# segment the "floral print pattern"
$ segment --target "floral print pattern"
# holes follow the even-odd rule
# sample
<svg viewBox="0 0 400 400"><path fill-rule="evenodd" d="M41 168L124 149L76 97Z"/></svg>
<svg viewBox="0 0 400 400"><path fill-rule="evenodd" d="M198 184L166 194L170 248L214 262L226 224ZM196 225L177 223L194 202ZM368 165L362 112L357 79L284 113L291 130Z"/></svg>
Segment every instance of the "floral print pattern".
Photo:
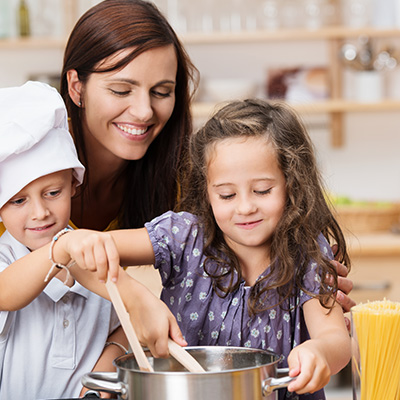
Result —
<svg viewBox="0 0 400 400"><path fill-rule="evenodd" d="M192 346L203 345L237 346L264 349L284 356L280 367L287 367L286 358L293 347L309 338L303 315L302 305L312 297L300 290L295 298L291 298L280 307L276 307L252 317L247 313L247 303L251 288L242 282L237 290L223 298L219 297L213 288L211 279L204 270L205 257L203 254L204 234L201 226L194 215L184 212L178 213L168 212L146 224L155 254L155 267L159 270L163 285L161 297L176 317L186 341ZM320 279L315 264L311 263L304 277L304 285L310 293L319 293ZM323 390L308 395L297 395L281 389L279 393L279 399L299 399L322 400L326 399ZM321 234L318 239L322 250L329 258L333 258L329 244ZM277 302L277 293L271 293L271 301Z"/></svg>

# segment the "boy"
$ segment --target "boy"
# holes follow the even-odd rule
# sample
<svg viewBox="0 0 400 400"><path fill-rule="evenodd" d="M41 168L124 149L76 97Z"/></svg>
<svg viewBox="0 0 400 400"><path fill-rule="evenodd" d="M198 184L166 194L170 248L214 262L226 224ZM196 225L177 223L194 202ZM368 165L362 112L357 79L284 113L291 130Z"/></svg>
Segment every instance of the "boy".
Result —
<svg viewBox="0 0 400 400"><path fill-rule="evenodd" d="M87 290L78 283L63 268L47 285L35 266L26 264L14 266L14 261L50 242L55 235L67 227L70 216L71 198L83 180L84 168L78 159L71 135L68 131L66 110L62 99L56 90L47 85L37 82L28 82L21 87L0 89L0 217L7 231L0 237L0 399L26 399L79 397L84 391L80 382L82 374L95 369L112 370L112 360L123 353L119 344L128 345L110 302Z"/></svg>

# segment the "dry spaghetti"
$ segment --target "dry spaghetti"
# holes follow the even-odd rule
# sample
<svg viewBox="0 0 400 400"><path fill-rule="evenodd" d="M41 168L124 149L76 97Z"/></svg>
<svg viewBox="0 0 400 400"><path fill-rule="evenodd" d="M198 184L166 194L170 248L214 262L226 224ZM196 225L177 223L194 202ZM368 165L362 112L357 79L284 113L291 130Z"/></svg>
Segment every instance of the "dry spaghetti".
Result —
<svg viewBox="0 0 400 400"><path fill-rule="evenodd" d="M353 337L354 343L358 342L358 346L353 346L353 378L359 378L360 384L360 400L400 400L400 303L383 300L358 305L352 308Z"/></svg>

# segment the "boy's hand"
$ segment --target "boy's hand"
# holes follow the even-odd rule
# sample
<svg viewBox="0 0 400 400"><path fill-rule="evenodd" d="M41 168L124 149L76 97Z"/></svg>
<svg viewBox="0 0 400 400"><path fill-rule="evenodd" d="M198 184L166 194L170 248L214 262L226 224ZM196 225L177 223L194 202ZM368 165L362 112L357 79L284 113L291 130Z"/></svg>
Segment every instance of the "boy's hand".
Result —
<svg viewBox="0 0 400 400"><path fill-rule="evenodd" d="M323 388L329 381L331 373L327 362L322 354L314 344L311 345L310 341L306 341L292 350L288 357L289 372L289 376L297 378L289 384L288 389L291 392L296 392L297 394L312 393Z"/></svg>
<svg viewBox="0 0 400 400"><path fill-rule="evenodd" d="M75 261L80 268L94 272L97 272L98 277L101 282L105 282L108 276L115 282L117 281L120 268L120 260L118 252L112 236L106 232L99 232L82 229L79 229L68 233L59 239L60 244L71 259ZM59 251L56 245L54 251Z"/></svg>

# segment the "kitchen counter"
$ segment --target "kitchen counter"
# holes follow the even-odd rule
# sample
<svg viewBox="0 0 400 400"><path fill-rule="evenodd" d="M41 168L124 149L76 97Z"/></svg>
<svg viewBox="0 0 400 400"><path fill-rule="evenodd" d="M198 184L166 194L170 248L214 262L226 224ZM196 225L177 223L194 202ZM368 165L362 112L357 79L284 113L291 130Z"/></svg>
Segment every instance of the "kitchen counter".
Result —
<svg viewBox="0 0 400 400"><path fill-rule="evenodd" d="M371 256L383 256L385 257L396 256L400 257L400 234L396 234L389 232L377 232L375 233L351 234L346 234L346 240L348 244L351 256L356 258L360 256L364 257Z"/></svg>
<svg viewBox="0 0 400 400"><path fill-rule="evenodd" d="M351 387L347 387L345 388L325 389L326 399L329 400L353 400L352 393L352 389Z"/></svg>
<svg viewBox="0 0 400 400"><path fill-rule="evenodd" d="M379 233L357 234L358 235L348 234L346 237L347 242L352 264L352 268L349 277L353 280L354 286L351 296L357 303L377 300L381 300L385 297L393 301L400 301L400 234L396 234L389 232L377 232Z"/></svg>

